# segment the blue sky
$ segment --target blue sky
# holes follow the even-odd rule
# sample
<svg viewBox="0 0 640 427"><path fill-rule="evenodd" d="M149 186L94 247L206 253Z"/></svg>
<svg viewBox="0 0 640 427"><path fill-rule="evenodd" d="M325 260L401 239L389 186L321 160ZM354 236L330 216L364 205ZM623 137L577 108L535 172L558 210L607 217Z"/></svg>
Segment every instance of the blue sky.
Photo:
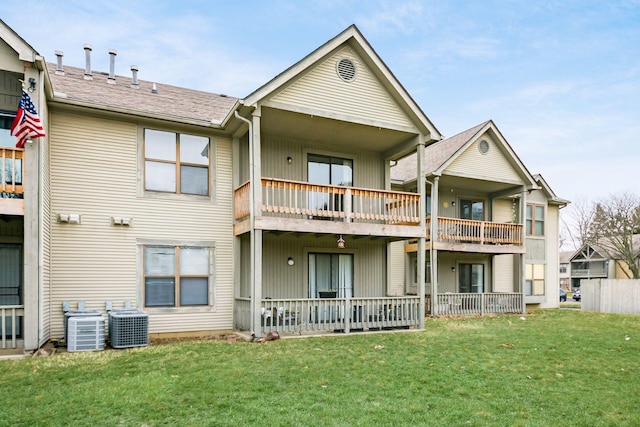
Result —
<svg viewBox="0 0 640 427"><path fill-rule="evenodd" d="M54 50L63 50L65 64L84 68L84 43L93 46L92 65L95 70L108 71L108 49L117 49L116 74L129 75L130 64L139 66L139 78L224 94L242 98L352 24L356 24L368 41L444 136L451 136L491 118L532 173L541 173L559 196L574 201L594 200L625 191L640 192L640 0L600 1L398 1L334 1L162 1L140 0L97 2L68 0L61 2L24 0L2 11L0 17L50 62L55 62Z"/></svg>

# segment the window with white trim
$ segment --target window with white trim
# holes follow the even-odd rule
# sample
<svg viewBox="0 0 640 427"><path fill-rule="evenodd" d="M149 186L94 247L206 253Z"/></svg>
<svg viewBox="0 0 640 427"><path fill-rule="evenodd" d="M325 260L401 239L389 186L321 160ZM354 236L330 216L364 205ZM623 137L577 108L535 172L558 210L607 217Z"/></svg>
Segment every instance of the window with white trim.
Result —
<svg viewBox="0 0 640 427"><path fill-rule="evenodd" d="M525 264L525 296L541 296L545 294L545 264Z"/></svg>
<svg viewBox="0 0 640 427"><path fill-rule="evenodd" d="M534 236L544 236L544 205L532 204L527 204L526 209L526 234Z"/></svg>
<svg viewBox="0 0 640 427"><path fill-rule="evenodd" d="M150 245L143 248L144 294L144 307L169 307L202 306L211 305L211 279L213 248L209 247L175 246Z"/></svg>
<svg viewBox="0 0 640 427"><path fill-rule="evenodd" d="M210 192L210 139L206 137L151 129L144 129L144 156L145 180L144 187L146 191L209 196Z"/></svg>

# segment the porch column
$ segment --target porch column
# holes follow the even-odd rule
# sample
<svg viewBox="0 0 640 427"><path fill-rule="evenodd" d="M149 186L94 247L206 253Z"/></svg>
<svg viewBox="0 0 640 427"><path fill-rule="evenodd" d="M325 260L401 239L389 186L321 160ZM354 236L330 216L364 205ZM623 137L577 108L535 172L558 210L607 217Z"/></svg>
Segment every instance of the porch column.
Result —
<svg viewBox="0 0 640 427"><path fill-rule="evenodd" d="M431 202L430 242L431 283L431 313L432 317L438 316L437 310L438 306L437 301L438 279L438 254L434 244L438 236L438 207L439 177L435 176L432 183Z"/></svg>
<svg viewBox="0 0 640 427"><path fill-rule="evenodd" d="M419 329L424 329L425 325L425 256L426 231L418 238L417 251L417 279L419 299ZM420 196L420 226L422 230L426 230L426 186L423 168L423 161L425 146L424 134L418 137L417 152L417 190Z"/></svg>
<svg viewBox="0 0 640 427"><path fill-rule="evenodd" d="M519 260L519 282L520 292L522 295L522 314L526 314L525 293L525 254L518 254ZM520 221L523 226L523 243L526 248L526 220L527 190L524 185L521 194L520 199L521 203L520 208Z"/></svg>
<svg viewBox="0 0 640 427"><path fill-rule="evenodd" d="M43 222L48 220L44 215L44 208L41 204L42 186L42 175L41 158L45 146L43 142L44 138L37 138L31 143L25 144L23 166L24 203L23 268L23 299L24 311L23 326L24 350L37 350L41 343L47 340L50 336L44 336L44 331L40 328L43 321L42 308L42 271L43 249L42 244ZM34 78L37 82L37 90L30 95L41 117L45 114L44 74L35 67L25 67L24 79ZM45 126L49 124L44 116Z"/></svg>
<svg viewBox="0 0 640 427"><path fill-rule="evenodd" d="M252 116L252 122L249 148L250 154L250 218L251 227L250 231L251 249L251 259L250 263L251 273L251 309L252 327L253 331L257 337L261 337L261 311L262 289L262 257L263 247L262 230L255 230L255 217L261 215L262 197L261 174L261 132L260 123L261 111L258 105Z"/></svg>

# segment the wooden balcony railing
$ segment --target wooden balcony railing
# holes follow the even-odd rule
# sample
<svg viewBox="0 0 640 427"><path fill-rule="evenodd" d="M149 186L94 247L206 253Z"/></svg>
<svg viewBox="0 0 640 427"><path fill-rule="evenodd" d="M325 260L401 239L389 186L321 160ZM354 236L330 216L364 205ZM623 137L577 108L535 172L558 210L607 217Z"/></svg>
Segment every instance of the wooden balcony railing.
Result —
<svg viewBox="0 0 640 427"><path fill-rule="evenodd" d="M0 193L2 193L19 197L24 193L23 184L23 165L24 149L20 148L0 147Z"/></svg>
<svg viewBox="0 0 640 427"><path fill-rule="evenodd" d="M501 223L461 219L437 217L437 233L436 240L441 241L468 242L482 244L498 244L523 245L523 229L522 224L508 223ZM427 238L431 240L430 229L431 218L427 218Z"/></svg>
<svg viewBox="0 0 640 427"><path fill-rule="evenodd" d="M317 184L270 178L262 178L262 211L266 214L280 214L306 218L311 217L321 219L336 219L378 222L384 222L392 224L418 224L420 220L420 194L412 193ZM249 196L250 186L248 182L235 189L235 219L241 219L249 215Z"/></svg>
<svg viewBox="0 0 640 427"><path fill-rule="evenodd" d="M419 308L420 297L405 297L302 299L262 299L260 316L262 333L266 335L269 331L290 332L331 331L373 330L415 327L419 325L421 314ZM236 298L235 323L236 328L243 330L251 330L250 319L250 298Z"/></svg>
<svg viewBox="0 0 640 427"><path fill-rule="evenodd" d="M522 313L523 309L523 295L520 293L446 293L437 295L436 316L457 315L480 315L500 313Z"/></svg>

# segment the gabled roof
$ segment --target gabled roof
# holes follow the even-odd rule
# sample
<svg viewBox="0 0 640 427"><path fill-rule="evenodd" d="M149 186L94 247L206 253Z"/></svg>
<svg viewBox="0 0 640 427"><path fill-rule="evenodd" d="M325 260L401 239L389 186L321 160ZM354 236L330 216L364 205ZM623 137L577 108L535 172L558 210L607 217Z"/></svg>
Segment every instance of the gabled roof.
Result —
<svg viewBox="0 0 640 427"><path fill-rule="evenodd" d="M603 244L590 244L586 243L581 246L577 251L575 251L571 257L571 260L575 260L585 249L589 248L593 249L596 253L602 257L601 259L621 259L621 255L608 248L606 242ZM635 249L636 247L636 252L635 256L638 257L640 256L640 234L634 234L632 237L632 244Z"/></svg>
<svg viewBox="0 0 640 427"><path fill-rule="evenodd" d="M32 47L5 23L4 21L0 20L0 39L9 45L12 49L18 53L19 60L34 63L40 56L37 51Z"/></svg>
<svg viewBox="0 0 640 427"><path fill-rule="evenodd" d="M248 106L255 106L261 101L266 99L306 72L342 46L347 45L356 51L397 103L404 111L419 127L422 132L428 132L433 140L438 140L442 138L440 133L374 50L355 25L352 25L336 36L299 61L247 96L242 103Z"/></svg>
<svg viewBox="0 0 640 427"><path fill-rule="evenodd" d="M570 203L568 200L557 197L556 195L541 174L535 174L534 177L541 190L546 194L549 202L561 206L559 207L564 207Z"/></svg>
<svg viewBox="0 0 640 427"><path fill-rule="evenodd" d="M115 75L116 84L107 83L108 73L92 71L92 80L84 80L84 69L64 66L64 75L56 73L56 65L49 63L47 67L53 89L53 102L76 105L104 110L120 112L202 125L219 126L225 122L238 104L238 99L231 97L141 80L138 80L139 89L131 88L132 78ZM151 92L155 83L156 93Z"/></svg>
<svg viewBox="0 0 640 427"><path fill-rule="evenodd" d="M426 176L441 176L448 166L462 153L485 133L490 132L508 155L513 166L525 182L531 188L537 188L536 181L502 135L491 119L485 122L453 136L434 143L426 147L423 159L423 171ZM416 155L415 153L400 160L392 170L392 179L407 182L417 178L417 168Z"/></svg>

